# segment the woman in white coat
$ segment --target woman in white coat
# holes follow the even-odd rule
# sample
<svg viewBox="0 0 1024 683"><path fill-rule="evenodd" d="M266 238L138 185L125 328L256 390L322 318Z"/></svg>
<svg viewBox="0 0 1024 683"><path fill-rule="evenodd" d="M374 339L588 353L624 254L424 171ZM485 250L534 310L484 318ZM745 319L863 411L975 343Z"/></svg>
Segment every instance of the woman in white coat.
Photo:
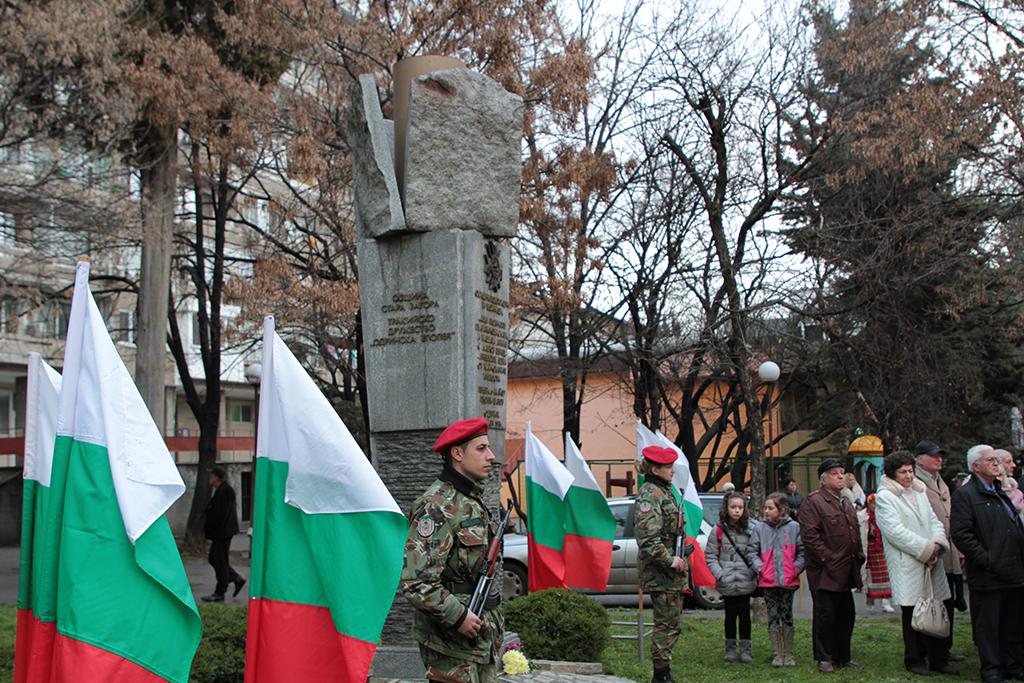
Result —
<svg viewBox="0 0 1024 683"><path fill-rule="evenodd" d="M942 526L928 502L925 486L915 477L915 459L909 451L897 451L887 456L883 462L884 473L876 494L876 520L881 533L892 592L892 603L901 607L905 651L904 662L908 671L918 675L929 675L933 672L954 675L960 673L948 664L948 653L941 639L918 632L911 627L914 606L920 597L928 593L926 581L930 582L934 598L940 602L949 598L950 594L940 556L950 548Z"/></svg>

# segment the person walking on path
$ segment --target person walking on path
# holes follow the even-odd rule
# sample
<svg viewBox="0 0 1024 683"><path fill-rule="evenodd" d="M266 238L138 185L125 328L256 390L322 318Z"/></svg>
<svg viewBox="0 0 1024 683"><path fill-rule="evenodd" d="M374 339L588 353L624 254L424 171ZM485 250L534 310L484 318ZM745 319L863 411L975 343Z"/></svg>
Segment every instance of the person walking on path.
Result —
<svg viewBox="0 0 1024 683"><path fill-rule="evenodd" d="M1024 622L1021 618L1020 607L1024 602L1024 527L1010 500L1001 490L999 479L1001 472L1000 459L990 445L976 445L967 452L967 465L973 476L952 494L950 523L952 541L965 557L965 572L970 590L972 624L981 662L980 675L983 683L1002 683L1007 679L1024 680L1024 669L1021 658L1021 643Z"/></svg>
<svg viewBox="0 0 1024 683"><path fill-rule="evenodd" d="M719 511L719 520L714 531L714 539L710 540L705 555L708 568L716 582L716 588L723 597L725 609L724 629L725 639L725 662L752 662L750 599L757 586L757 576L752 564L746 556L750 533L757 522L749 519L746 497L736 491L727 494ZM737 657L737 643L740 651Z"/></svg>
<svg viewBox="0 0 1024 683"><path fill-rule="evenodd" d="M237 596L246 583L246 579L237 573L230 565L230 547L232 539L239 531L235 492L227 481L228 475L226 469L221 466L215 466L209 470L209 483L215 490L206 508L204 525L205 537L211 541L208 558L215 571L216 579L216 586L213 593L201 599L205 602L223 602L229 582L235 585L233 596Z"/></svg>
<svg viewBox="0 0 1024 683"><path fill-rule="evenodd" d="M634 527L637 541L640 583L644 591L651 595L654 614L651 654L654 669L652 683L675 683L671 676L672 652L680 634L680 624L687 571L685 558L677 554L677 540L683 529L680 518L678 505L672 491L672 481L677 454L672 449L649 445L642 452L642 458L637 465L645 480L636 498L634 508Z"/></svg>
<svg viewBox="0 0 1024 683"><path fill-rule="evenodd" d="M758 576L758 585L763 589L769 621L769 633L773 649L772 666L796 666L793 650L794 641L793 600L795 591L799 589L799 575L804 569L804 548L800 533L800 524L788 515L788 497L782 493L773 493L766 498L764 512L764 521L753 528L747 547L747 556Z"/></svg>
<svg viewBox="0 0 1024 683"><path fill-rule="evenodd" d="M818 472L821 488L807 496L800 512L800 530L805 549L807 577L813 603L813 652L820 672L833 673L837 667L864 668L851 660L851 642L855 619L855 610L852 589L862 587L860 568L865 558L861 542L856 514L850 501L841 495L844 487L844 467L837 458L828 458L819 465Z"/></svg>
<svg viewBox="0 0 1024 683"><path fill-rule="evenodd" d="M908 451L897 451L886 456L883 462L883 475L876 498L878 527L881 531L892 590L893 602L901 608L904 645L904 667L915 675L929 675L933 672L957 676L960 672L949 665L945 639L921 633L912 627L914 608L919 598L930 594L940 601L948 600L950 594L940 559L949 547L943 528L928 502L924 484L916 478L914 456Z"/></svg>

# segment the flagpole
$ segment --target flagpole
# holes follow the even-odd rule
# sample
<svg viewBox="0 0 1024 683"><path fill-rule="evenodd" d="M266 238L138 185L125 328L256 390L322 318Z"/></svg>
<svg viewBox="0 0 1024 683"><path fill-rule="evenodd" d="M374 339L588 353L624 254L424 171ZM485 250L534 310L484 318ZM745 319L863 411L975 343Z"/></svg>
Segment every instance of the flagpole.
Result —
<svg viewBox="0 0 1024 683"><path fill-rule="evenodd" d="M256 363L245 368L244 374L247 381L254 389L253 446L252 469L251 468L249 511L250 531L254 520L256 475L258 436L260 388L262 373L262 364ZM250 533L250 556L251 558L252 533Z"/></svg>

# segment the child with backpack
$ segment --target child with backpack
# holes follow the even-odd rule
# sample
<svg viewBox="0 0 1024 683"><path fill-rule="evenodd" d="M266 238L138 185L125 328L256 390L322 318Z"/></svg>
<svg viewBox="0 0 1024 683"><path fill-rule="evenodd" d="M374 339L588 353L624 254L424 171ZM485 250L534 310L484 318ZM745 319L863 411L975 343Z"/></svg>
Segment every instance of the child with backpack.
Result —
<svg viewBox="0 0 1024 683"><path fill-rule="evenodd" d="M804 549L800 534L799 524L788 516L788 497L781 493L772 493L765 500L764 521L756 526L751 533L747 548L747 557L758 573L758 586L763 589L769 621L769 632L774 654L771 666L796 666L793 652L794 635L793 616L793 594L799 587L799 575L804 569Z"/></svg>
<svg viewBox="0 0 1024 683"><path fill-rule="evenodd" d="M752 662L750 604L750 598L757 588L756 571L747 557L748 542L752 529L758 523L749 519L746 497L735 491L726 494L719 512L719 521L714 532L715 541L709 542L706 557L707 566L716 580L716 588L723 597L725 605L725 661L748 663ZM740 651L737 656L737 643Z"/></svg>

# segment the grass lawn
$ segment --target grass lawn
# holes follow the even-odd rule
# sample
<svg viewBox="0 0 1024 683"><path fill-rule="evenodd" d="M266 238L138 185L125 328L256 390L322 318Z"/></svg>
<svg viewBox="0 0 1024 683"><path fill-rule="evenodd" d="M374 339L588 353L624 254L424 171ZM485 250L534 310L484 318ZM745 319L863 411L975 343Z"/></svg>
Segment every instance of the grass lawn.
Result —
<svg viewBox="0 0 1024 683"><path fill-rule="evenodd" d="M0 605L0 682L5 683L13 680L13 671L16 618L17 608L12 605Z"/></svg>
<svg viewBox="0 0 1024 683"><path fill-rule="evenodd" d="M784 681L795 683L822 683L826 680L881 683L922 679L904 670L902 662L903 646L900 619L892 616L860 620L855 627L852 644L853 661L867 666L865 670L845 669L830 677L817 672L812 652L810 620L795 620L795 654L797 667L775 668L771 666L772 651L766 624L753 623L753 664L724 663L723 619L692 611L683 617L681 636L674 651L672 675L678 682L751 683ZM604 673L642 682L651 680L650 636L645 639L646 653L643 665L637 661L636 640L617 640L604 652ZM971 640L970 621L966 614L958 614L954 623L954 652L965 655L968 661L952 664L961 670L961 677L939 676L927 679L936 681L977 680L979 662ZM613 634L635 635L637 627L613 626ZM613 622L636 618L611 610ZM653 615L648 611L644 613L649 622Z"/></svg>

